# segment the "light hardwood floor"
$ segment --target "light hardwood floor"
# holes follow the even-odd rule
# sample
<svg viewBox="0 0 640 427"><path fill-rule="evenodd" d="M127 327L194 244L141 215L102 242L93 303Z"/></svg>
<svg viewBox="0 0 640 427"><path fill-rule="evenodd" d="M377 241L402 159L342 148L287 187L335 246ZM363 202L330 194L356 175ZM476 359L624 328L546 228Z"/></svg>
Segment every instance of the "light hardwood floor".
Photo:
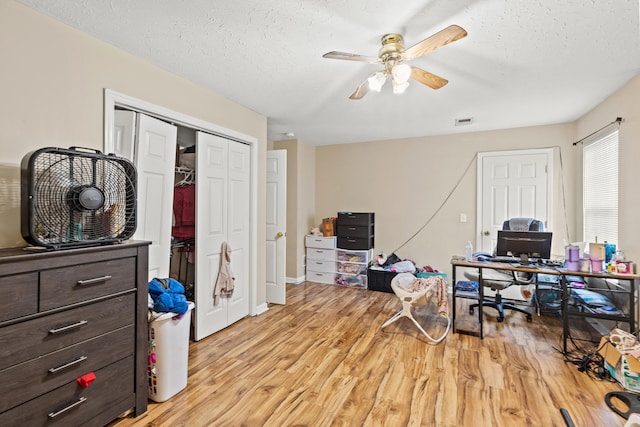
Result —
<svg viewBox="0 0 640 427"><path fill-rule="evenodd" d="M527 323L521 313L508 313L503 323L495 322L495 311L485 307L485 339L450 332L441 344L431 344L408 319L402 319L382 330L380 326L401 308L401 302L392 294L307 283L287 286L287 305L271 305L267 313L245 319L199 342L190 342L188 387L164 403L150 403L148 411L137 418L125 418L111 424L118 427L133 426L432 426L440 427L480 426L566 426L559 409L566 408L577 427L624 426L624 421L604 404L604 395L609 391L621 391L619 384L593 379L569 362L555 348L561 348L561 332L559 320L550 315L534 316L533 323ZM421 323L435 336L446 325L431 308L419 309Z"/></svg>

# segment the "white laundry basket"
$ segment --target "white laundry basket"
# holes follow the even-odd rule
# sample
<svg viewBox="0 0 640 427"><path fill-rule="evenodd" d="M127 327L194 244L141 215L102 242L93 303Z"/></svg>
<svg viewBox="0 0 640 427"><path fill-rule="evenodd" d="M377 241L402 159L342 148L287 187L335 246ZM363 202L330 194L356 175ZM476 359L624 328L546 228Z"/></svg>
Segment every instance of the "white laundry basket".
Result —
<svg viewBox="0 0 640 427"><path fill-rule="evenodd" d="M165 313L149 322L149 336L148 373L149 399L158 402L164 402L186 387L188 374L188 355L191 313L196 304L188 302L188 310L181 317L173 313Z"/></svg>

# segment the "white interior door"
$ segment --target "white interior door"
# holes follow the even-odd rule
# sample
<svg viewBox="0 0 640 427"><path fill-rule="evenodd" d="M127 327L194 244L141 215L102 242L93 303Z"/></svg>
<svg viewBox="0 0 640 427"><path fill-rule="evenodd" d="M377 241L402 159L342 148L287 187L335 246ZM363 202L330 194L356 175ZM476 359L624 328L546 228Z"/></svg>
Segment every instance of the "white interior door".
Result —
<svg viewBox="0 0 640 427"><path fill-rule="evenodd" d="M510 218L519 217L531 217L543 221L546 229L550 229L549 215L551 204L552 150L543 149L541 150L524 150L507 152L481 153L478 158L478 230L477 247L479 251L492 252L495 246L497 238L497 231L501 229L504 221Z"/></svg>
<svg viewBox="0 0 640 427"><path fill-rule="evenodd" d="M250 241L249 230L250 146L198 131L196 149L196 220L195 311L194 334L195 340L200 340L218 331L249 314L250 305L249 290L249 249ZM219 298L214 305L213 294L220 264L221 246L226 240L231 250L231 269L235 276L233 296L229 298Z"/></svg>
<svg viewBox="0 0 640 427"><path fill-rule="evenodd" d="M175 158L177 139L177 128L169 123L142 114L129 111L117 112L113 135L122 135L122 140L118 143L118 137L114 138L115 154L129 159L136 165L138 177L137 192L137 228L133 239L150 241L148 280L156 277L165 278L169 276L172 213ZM137 121L134 141L130 142L127 138L129 127Z"/></svg>
<svg viewBox="0 0 640 427"><path fill-rule="evenodd" d="M266 231L266 302L281 304L286 304L286 285L285 281L286 261L286 177L287 154L286 150L272 150L267 152Z"/></svg>

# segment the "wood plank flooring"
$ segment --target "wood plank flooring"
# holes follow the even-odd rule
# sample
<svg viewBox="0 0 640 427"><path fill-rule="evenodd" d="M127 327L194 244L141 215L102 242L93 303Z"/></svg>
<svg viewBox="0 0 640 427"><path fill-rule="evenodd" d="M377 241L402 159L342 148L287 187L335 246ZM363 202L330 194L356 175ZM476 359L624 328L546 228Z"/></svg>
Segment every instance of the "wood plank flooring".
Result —
<svg viewBox="0 0 640 427"><path fill-rule="evenodd" d="M188 387L164 403L149 403L148 411L137 418L124 418L112 423L112 427L141 426L431 426L439 427L481 426L566 426L559 409L566 408L577 427L624 426L624 421L604 404L604 394L622 390L618 384L594 379L567 362L557 349L561 348L561 330L559 320L550 315L536 316L530 324L521 313L507 313L504 323L495 322L495 311L485 307L485 339L450 332L442 343L431 344L408 319L402 319L381 330L381 325L401 308L401 303L393 294L306 282L287 286L287 305L271 305L267 313L245 319L199 342L190 342ZM420 322L432 336L439 336L447 322L437 315L431 305L417 310Z"/></svg>

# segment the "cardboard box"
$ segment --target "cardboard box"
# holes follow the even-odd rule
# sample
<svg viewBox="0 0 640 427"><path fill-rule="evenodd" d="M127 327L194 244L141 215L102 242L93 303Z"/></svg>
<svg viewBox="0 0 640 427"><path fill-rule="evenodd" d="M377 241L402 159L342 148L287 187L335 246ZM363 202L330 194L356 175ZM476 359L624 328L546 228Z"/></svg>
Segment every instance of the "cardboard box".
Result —
<svg viewBox="0 0 640 427"><path fill-rule="evenodd" d="M635 392L640 392L640 361L632 356L622 354L615 346L610 343L608 337L602 337L599 347L599 353L604 359L604 364L610 375L614 378L626 389Z"/></svg>

